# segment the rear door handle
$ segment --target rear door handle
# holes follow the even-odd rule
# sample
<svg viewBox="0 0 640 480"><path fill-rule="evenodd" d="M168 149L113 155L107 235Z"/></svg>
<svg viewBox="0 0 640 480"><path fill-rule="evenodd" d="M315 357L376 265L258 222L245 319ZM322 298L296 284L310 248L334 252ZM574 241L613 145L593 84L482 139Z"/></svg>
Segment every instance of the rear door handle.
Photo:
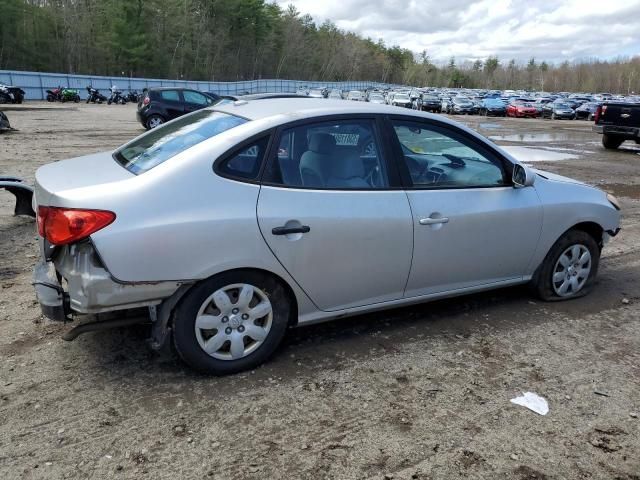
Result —
<svg viewBox="0 0 640 480"><path fill-rule="evenodd" d="M430 218L424 218L419 220L420 225L429 225L440 224L444 224L449 222L449 218L448 217L444 217L434 218L428 217Z"/></svg>
<svg viewBox="0 0 640 480"><path fill-rule="evenodd" d="M272 235L284 235L300 233L306 233L310 232L310 227L305 225L300 225L302 226L288 227L284 226L272 228Z"/></svg>

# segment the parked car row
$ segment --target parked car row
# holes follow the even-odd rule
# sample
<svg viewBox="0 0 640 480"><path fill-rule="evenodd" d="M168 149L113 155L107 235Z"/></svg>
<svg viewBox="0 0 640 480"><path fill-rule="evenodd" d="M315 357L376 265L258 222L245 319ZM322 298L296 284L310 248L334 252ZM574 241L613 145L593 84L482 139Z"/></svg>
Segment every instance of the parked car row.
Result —
<svg viewBox="0 0 640 480"><path fill-rule="evenodd" d="M479 92L424 89L410 89L384 90L378 89L342 91L338 89L320 88L300 89L295 93L271 93L232 95L220 95L215 92L203 92L186 88L165 87L149 89L139 96L137 118L145 128L150 129L187 113L222 102L228 102L269 98L301 98L334 99L390 105L403 108L454 115L506 116L520 118L581 119L592 121L600 102L591 97L537 96L535 94L514 96L503 92Z"/></svg>
<svg viewBox="0 0 640 480"><path fill-rule="evenodd" d="M554 93L514 91L510 90L500 91L456 89L416 88L378 89L342 91L338 89L320 88L304 88L298 90L297 95L311 97L341 99L391 105L436 113L494 116L507 116L521 118L580 119L592 121L599 105L606 100L622 101L622 97L606 93L594 94L571 94L567 92ZM625 101L640 103L640 97L624 97Z"/></svg>

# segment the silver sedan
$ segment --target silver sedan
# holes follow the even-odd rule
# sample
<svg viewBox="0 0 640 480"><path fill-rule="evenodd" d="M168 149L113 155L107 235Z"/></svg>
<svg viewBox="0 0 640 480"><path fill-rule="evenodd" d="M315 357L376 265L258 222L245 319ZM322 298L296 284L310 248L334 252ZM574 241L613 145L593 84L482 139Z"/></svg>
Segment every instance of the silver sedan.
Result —
<svg viewBox="0 0 640 480"><path fill-rule="evenodd" d="M91 319L67 334L69 339L84 331L150 321L152 345L158 348L171 340L186 364L207 373L224 374L255 367L274 353L289 327L528 282L545 301L581 297L593 286L603 245L621 229L618 200L598 189L570 179L528 168L473 130L438 116L369 103L294 99L269 99L222 104L187 115L146 133L113 151L49 164L37 170L35 195L42 259L34 270L34 286L44 314L57 321L88 314Z"/></svg>

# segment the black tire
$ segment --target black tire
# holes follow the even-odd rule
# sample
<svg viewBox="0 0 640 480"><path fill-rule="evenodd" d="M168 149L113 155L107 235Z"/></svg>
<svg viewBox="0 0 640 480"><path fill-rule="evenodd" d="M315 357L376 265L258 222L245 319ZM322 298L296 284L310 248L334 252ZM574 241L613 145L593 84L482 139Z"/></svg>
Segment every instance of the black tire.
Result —
<svg viewBox="0 0 640 480"><path fill-rule="evenodd" d="M184 362L194 369L205 374L220 375L227 375L254 368L268 360L277 349L285 335L289 325L292 311L292 301L284 286L275 278L269 275L250 270L238 270L221 274L204 281L193 288L181 302L174 313L173 332L173 339L176 350ZM215 291L234 284L249 284L260 289L268 298L272 307L272 322L268 334L258 348L245 356L235 360L231 359L227 360L215 358L204 351L196 338L195 327L196 317L201 306Z"/></svg>
<svg viewBox="0 0 640 480"><path fill-rule="evenodd" d="M616 149L624 142L624 138L615 135L607 134L603 134L602 139L602 143L605 149Z"/></svg>
<svg viewBox="0 0 640 480"><path fill-rule="evenodd" d="M542 263L536 272L532 280L532 287L537 296L543 300L548 301L553 301L568 300L581 297L589 293L591 289L598 270L600 255L600 247L594 238L589 234L581 230L570 230L559 238L550 250ZM553 281L554 269L561 255L573 245L582 245L588 249L591 256L590 272L586 281L580 290L567 296L561 296L556 293L553 286Z"/></svg>
<svg viewBox="0 0 640 480"><path fill-rule="evenodd" d="M110 105L112 104L112 100L110 97L107 101L107 104Z"/></svg>

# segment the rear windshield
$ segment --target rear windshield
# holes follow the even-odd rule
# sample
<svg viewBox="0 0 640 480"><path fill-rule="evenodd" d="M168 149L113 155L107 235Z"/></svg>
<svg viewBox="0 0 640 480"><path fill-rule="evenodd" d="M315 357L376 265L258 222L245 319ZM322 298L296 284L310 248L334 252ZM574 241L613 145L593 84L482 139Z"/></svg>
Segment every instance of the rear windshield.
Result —
<svg viewBox="0 0 640 480"><path fill-rule="evenodd" d="M221 112L206 110L201 110L180 118L170 123L155 128L139 138L117 150L114 155L115 160L126 169L135 174L143 173L197 144L232 128L247 122L245 119Z"/></svg>

